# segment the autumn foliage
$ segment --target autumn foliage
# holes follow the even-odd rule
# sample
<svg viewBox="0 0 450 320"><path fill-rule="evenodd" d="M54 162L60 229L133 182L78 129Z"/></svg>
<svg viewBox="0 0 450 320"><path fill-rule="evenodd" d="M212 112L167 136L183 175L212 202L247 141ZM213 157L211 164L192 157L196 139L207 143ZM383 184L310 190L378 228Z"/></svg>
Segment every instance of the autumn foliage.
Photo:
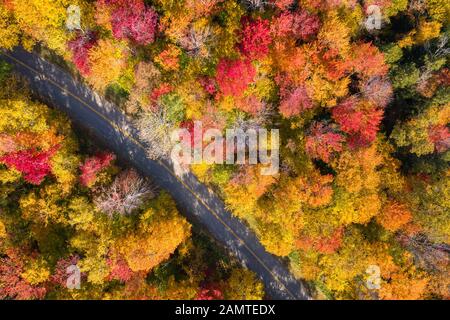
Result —
<svg viewBox="0 0 450 320"><path fill-rule="evenodd" d="M242 54L251 60L264 58L268 55L269 51L269 46L271 43L270 29L268 20L264 20L260 19L253 21L249 19L244 19L243 22L241 41L239 48Z"/></svg>
<svg viewBox="0 0 450 320"><path fill-rule="evenodd" d="M227 129L280 129L280 166L276 176L263 176L260 171L262 164L219 165L202 163L190 166L194 174L222 198L227 208L250 227L268 252L288 259L294 276L310 282L315 299L448 299L450 224L449 208L450 92L448 21L450 10L447 0L408 1L224 0L146 0L75 0L82 12L80 29L68 30L65 25L68 0L9 0L0 2L0 47L10 49L19 44L30 50L37 43L69 64L68 71L77 72L94 88L135 119L140 139L148 145L147 155L156 160L169 158L173 146L169 133L180 127L192 132L195 121L203 121L203 131L214 128L225 134ZM136 299L250 299L263 297L261 284L252 273L227 266L226 272L206 258L209 252L177 211L172 200L132 169L120 169L111 154L90 150L81 154L66 122L13 86L7 66L0 65L0 168L0 215L0 298L41 299L62 282L63 269L70 260L80 266L84 279L96 289L80 294L81 298ZM380 6L382 17L381 30L367 28L369 6ZM380 267L380 289L369 289L370 266ZM64 254L51 249L51 242L70 244ZM69 292L57 289L57 298L73 298ZM178 270L175 276L166 270Z"/></svg>
<svg viewBox="0 0 450 320"><path fill-rule="evenodd" d="M224 59L219 62L217 69L217 73L216 80L219 88L222 94L237 97L241 97L246 89L247 89L249 84L253 82L256 74L256 71L252 64L250 60L234 60Z"/></svg>
<svg viewBox="0 0 450 320"><path fill-rule="evenodd" d="M89 51L96 43L96 38L95 34L89 34L85 35L80 33L76 38L68 42L68 46L72 53L72 58L73 62L78 69L82 75L87 76L90 74L91 68L89 62Z"/></svg>
<svg viewBox="0 0 450 320"><path fill-rule="evenodd" d="M166 299L224 298L224 294L216 294L212 291L206 292L208 277L217 279L219 293L226 288L227 294L233 294L233 290L244 289L261 299L264 293L261 283L255 279L240 288L229 287L234 280L229 275L233 272L249 272L223 260L226 256L207 239L192 238L191 225L179 213L175 203L168 193L157 188L134 169L120 168L115 161L115 155L106 151L98 151L91 145L84 145L92 154L82 154L78 149L80 145L67 119L58 112L32 100L24 89L24 85L7 74L3 83L6 92L0 93L0 107L3 115L0 119L0 185L2 206L0 216L0 299L34 300L43 299ZM162 265L171 265L171 271L160 273ZM81 283L79 289L69 287L76 284L77 274ZM211 249L218 255L218 259L210 259Z"/></svg>
<svg viewBox="0 0 450 320"><path fill-rule="evenodd" d="M81 174L80 177L80 183L87 187L91 186L95 183L97 178L97 174L102 170L109 166L111 162L115 159L115 155L108 153L102 153L90 158L86 159L84 163L80 167Z"/></svg>
<svg viewBox="0 0 450 320"><path fill-rule="evenodd" d="M152 43L155 38L155 34L157 30L157 21L158 17L156 13L153 9L146 6L143 1L131 1L118 4L116 9L111 12L111 22L113 35L119 39L128 39L142 45L146 45Z"/></svg>
<svg viewBox="0 0 450 320"><path fill-rule="evenodd" d="M331 128L328 127L322 123L317 123L312 126L310 135L307 136L305 148L307 153L313 158L320 159L328 163L333 153L342 151L343 146L344 138L341 134L333 132Z"/></svg>
<svg viewBox="0 0 450 320"><path fill-rule="evenodd" d="M15 169L22 173L26 181L32 184L38 185L41 184L45 177L51 173L51 169L50 160L52 156L56 153L58 147L56 147L44 152L40 152L33 150L27 150L15 152L10 153L0 158L0 162L6 164L7 166Z"/></svg>

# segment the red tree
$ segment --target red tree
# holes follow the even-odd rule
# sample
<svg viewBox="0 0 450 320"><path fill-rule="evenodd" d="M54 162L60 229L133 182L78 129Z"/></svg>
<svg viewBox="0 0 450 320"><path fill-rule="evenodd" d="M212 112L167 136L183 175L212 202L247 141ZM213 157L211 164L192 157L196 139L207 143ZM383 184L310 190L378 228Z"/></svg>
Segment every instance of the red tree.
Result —
<svg viewBox="0 0 450 320"><path fill-rule="evenodd" d="M194 300L219 300L223 299L223 294L219 288L218 289L216 285L209 285L206 287L201 288L197 294L197 296Z"/></svg>
<svg viewBox="0 0 450 320"><path fill-rule="evenodd" d="M125 260L121 258L117 259L108 259L107 262L111 269L108 279L109 281L114 280L118 280L122 282L126 282L130 280L133 276L133 272L129 267Z"/></svg>
<svg viewBox="0 0 450 320"><path fill-rule="evenodd" d="M310 130L310 135L307 136L306 141L306 152L313 158L320 159L327 163L329 162L331 154L334 152L338 152L342 151L342 145L345 139L342 135L338 133L334 133L331 128L327 126L322 123L314 123Z"/></svg>
<svg viewBox="0 0 450 320"><path fill-rule="evenodd" d="M313 237L303 236L296 240L296 244L297 248L304 250L308 250L313 249L321 253L326 254L331 254L337 251L341 247L343 238L343 228L339 228L333 232L333 234L329 237Z"/></svg>
<svg viewBox="0 0 450 320"><path fill-rule="evenodd" d="M435 148L436 152L440 153L444 152L450 148L450 131L448 127L444 125L437 125L439 126L434 126L428 130L429 139L435 146Z"/></svg>
<svg viewBox="0 0 450 320"><path fill-rule="evenodd" d="M361 125L363 116L363 112L357 110L358 100L352 97L345 100L337 106L332 110L332 114L337 123L339 123L342 130L347 133L355 133L359 132Z"/></svg>
<svg viewBox="0 0 450 320"><path fill-rule="evenodd" d="M90 74L91 68L89 64L89 50L95 45L97 41L95 33L91 33L83 34L79 33L76 38L68 42L68 46L72 54L72 60L81 74L84 76L88 76Z"/></svg>
<svg viewBox="0 0 450 320"><path fill-rule="evenodd" d="M258 18L257 20L253 20L247 17L242 20L243 27L241 33L241 42L239 48L242 54L248 58L252 60L259 59L266 57L269 52L269 46L271 42L270 29L269 25L269 21Z"/></svg>
<svg viewBox="0 0 450 320"><path fill-rule="evenodd" d="M43 287L34 286L29 284L21 275L24 271L24 264L18 255L14 251L9 251L7 256L3 258L0 258L0 299L12 299L21 300L42 299L46 293L46 289Z"/></svg>
<svg viewBox="0 0 450 320"><path fill-rule="evenodd" d="M217 67L217 71L216 80L222 94L237 97L241 97L247 88L249 84L253 82L256 75L256 71L252 63L248 60L238 60L222 59L219 63Z"/></svg>
<svg viewBox="0 0 450 320"><path fill-rule="evenodd" d="M102 153L90 158L89 158L82 164L80 168L81 172L80 179L80 183L84 186L88 187L95 183L98 173L105 168L109 166L111 162L115 159L114 155L110 153Z"/></svg>
<svg viewBox="0 0 450 320"><path fill-rule="evenodd" d="M158 15L152 8L148 7L141 1L131 1L122 3L111 13L111 22L113 34L117 39L128 39L140 45L146 45L152 43L155 39L155 35L157 28Z"/></svg>
<svg viewBox="0 0 450 320"><path fill-rule="evenodd" d="M378 49L370 43L357 43L352 46L353 59L349 62L355 71L365 78L371 78L377 76L382 76L386 75L388 71L388 67L385 63L384 56Z"/></svg>
<svg viewBox="0 0 450 320"><path fill-rule="evenodd" d="M340 126L342 131L350 135L349 143L351 147L363 146L371 143L374 141L379 130L379 126L383 117L383 110L375 108L371 105L363 104L359 103L357 99L353 98L349 98L337 106L332 111L332 115L335 120Z"/></svg>
<svg viewBox="0 0 450 320"><path fill-rule="evenodd" d="M215 79L214 78L206 77L202 77L198 79L203 88L207 93L211 95L215 95L217 91Z"/></svg>
<svg viewBox="0 0 450 320"><path fill-rule="evenodd" d="M150 100L155 103L157 102L160 97L171 92L173 89L171 85L166 83L162 83L161 85L153 90L150 95Z"/></svg>
<svg viewBox="0 0 450 320"><path fill-rule="evenodd" d="M274 21L272 25L272 32L275 37L292 37L298 39L306 40L315 35L319 31L320 27L320 19L315 15L311 14L305 10L302 10L298 12L282 12Z"/></svg>
<svg viewBox="0 0 450 320"><path fill-rule="evenodd" d="M281 100L280 105L280 111L282 115L286 118L299 115L302 111L313 108L313 104L312 101L309 97L305 87L302 86L292 89L281 88L280 91Z"/></svg>
<svg viewBox="0 0 450 320"><path fill-rule="evenodd" d="M29 150L24 150L13 152L2 157L0 157L0 162L19 171L23 174L25 180L31 184L40 185L47 175L51 173L51 169L50 160L60 147L56 146L44 152L39 152L33 149Z"/></svg>
<svg viewBox="0 0 450 320"><path fill-rule="evenodd" d="M74 255L67 258L59 259L56 264L54 273L51 275L50 280L53 284L58 285L62 287L66 287L68 278L69 276L67 272L67 269L69 266L76 265L80 259L78 255Z"/></svg>

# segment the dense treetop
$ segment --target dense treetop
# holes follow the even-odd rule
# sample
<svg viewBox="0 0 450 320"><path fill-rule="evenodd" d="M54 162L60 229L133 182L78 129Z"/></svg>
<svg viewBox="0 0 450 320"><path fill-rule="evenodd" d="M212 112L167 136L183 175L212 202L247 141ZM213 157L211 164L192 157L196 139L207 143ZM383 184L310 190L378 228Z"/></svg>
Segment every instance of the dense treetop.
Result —
<svg viewBox="0 0 450 320"><path fill-rule="evenodd" d="M200 235L191 236L191 225L179 214L174 202L166 192L157 189L153 183L139 175L135 170L119 167L113 154L98 150L84 138L78 139L66 117L42 104L31 99L24 84L7 74L8 67L1 63L2 71L0 106L0 248L0 299L201 299L232 297L242 294L242 298L260 299L264 296L263 286L250 271L240 268L206 238ZM81 286L79 290L68 287L77 269L80 273Z"/></svg>
<svg viewBox="0 0 450 320"><path fill-rule="evenodd" d="M64 58L72 72L81 74L92 87L112 98L136 121L143 139L159 147L148 151L151 157L166 157L171 147L168 137L172 128L181 127L192 129L194 121L202 121L204 128L279 128L281 135L281 172L275 176L262 176L258 166L192 165L193 172L220 195L234 214L248 223L270 253L288 258L294 274L315 284L318 297L376 299L449 298L450 184L448 163L450 146L449 32L450 2L443 0L389 0L385 1L323 0L156 0L40 1L0 0L0 46L7 48L20 44L30 49L36 44ZM30 187L40 185L50 175L55 183L22 196L16 211L33 221L54 221L91 234L104 234L91 241L73 239L74 244L84 255L83 269L105 262L89 255L113 248L134 272L149 271L188 237L188 228L165 196L156 197L144 207L132 233L124 234L119 246L108 246L114 233L100 222L90 228L87 206L95 205L106 213L102 220L120 210L126 217L127 205L109 205L112 191L120 194L121 183L112 179L132 179L133 173L111 174L114 161L103 153L84 160L81 174L84 188L94 188L108 179L112 186L101 185L104 195L87 202L81 195L63 204L86 213L86 218L79 222L63 217L55 213L58 199L44 201L45 210L33 213L39 195L51 199L74 188L79 160L68 127L46 119L56 116L38 104L12 97L3 98L1 107L6 110L0 121L4 189L19 181ZM174 231L155 257L137 261L126 254L139 247L152 248L160 236L158 224L148 224L157 207L161 212L161 223ZM75 30L66 29L67 7L76 3L81 11L81 26ZM381 15L381 29L370 29L365 23L375 4ZM374 265L379 268L380 289L372 289L367 286ZM31 123L26 133L17 133L16 122ZM38 118L29 121L27 110L35 108ZM239 284L239 275L232 274L229 283ZM102 279L103 274L89 274L89 279ZM94 242L104 250L89 248ZM149 196L144 189L138 200Z"/></svg>

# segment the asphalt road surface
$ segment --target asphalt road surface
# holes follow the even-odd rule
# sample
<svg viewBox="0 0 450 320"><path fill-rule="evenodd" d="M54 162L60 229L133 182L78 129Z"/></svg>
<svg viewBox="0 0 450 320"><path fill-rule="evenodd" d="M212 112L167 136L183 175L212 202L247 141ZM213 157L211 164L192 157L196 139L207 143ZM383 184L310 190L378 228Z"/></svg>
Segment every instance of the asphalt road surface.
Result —
<svg viewBox="0 0 450 320"><path fill-rule="evenodd" d="M310 299L307 288L303 282L294 278L285 264L278 258L267 252L252 231L226 209L222 201L193 175L189 174L179 177L174 173L173 165L166 161L153 161L146 156L145 146L139 139L136 131L131 122L121 110L72 77L69 73L33 54L18 48L11 52L0 52L0 58L13 66L15 71L28 81L32 91L48 104L64 112L76 123L116 154L118 158L131 164L143 174L150 177L161 187L168 191L176 201L179 209L192 222L204 228L221 243L245 266L256 273L264 282L267 294L273 299L279 300L290 299L301 300Z"/></svg>

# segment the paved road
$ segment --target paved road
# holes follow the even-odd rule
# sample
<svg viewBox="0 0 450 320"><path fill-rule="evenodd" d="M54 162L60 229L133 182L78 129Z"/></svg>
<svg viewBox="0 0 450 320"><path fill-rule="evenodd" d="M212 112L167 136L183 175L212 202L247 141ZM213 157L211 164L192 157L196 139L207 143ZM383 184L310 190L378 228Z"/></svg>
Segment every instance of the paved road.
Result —
<svg viewBox="0 0 450 320"><path fill-rule="evenodd" d="M63 111L75 122L88 131L117 155L119 159L126 161L138 169L141 173L150 177L173 196L181 212L187 216L189 220L205 228L234 255L242 264L255 272L261 278L265 285L266 291L271 298L279 300L288 299L309 299L308 291L304 283L295 279L284 264L276 257L268 253L260 243L252 231L238 219L234 217L226 209L223 202L204 185L199 182L194 175L189 174L180 178L174 174L173 166L168 162L151 160L146 156L145 147L139 140L136 130L128 118L115 106L108 102L84 85L74 79L71 75L54 65L42 59L35 54L31 54L19 48L11 52L0 52L0 58L14 66L14 70L30 82L30 88L47 103Z"/></svg>

